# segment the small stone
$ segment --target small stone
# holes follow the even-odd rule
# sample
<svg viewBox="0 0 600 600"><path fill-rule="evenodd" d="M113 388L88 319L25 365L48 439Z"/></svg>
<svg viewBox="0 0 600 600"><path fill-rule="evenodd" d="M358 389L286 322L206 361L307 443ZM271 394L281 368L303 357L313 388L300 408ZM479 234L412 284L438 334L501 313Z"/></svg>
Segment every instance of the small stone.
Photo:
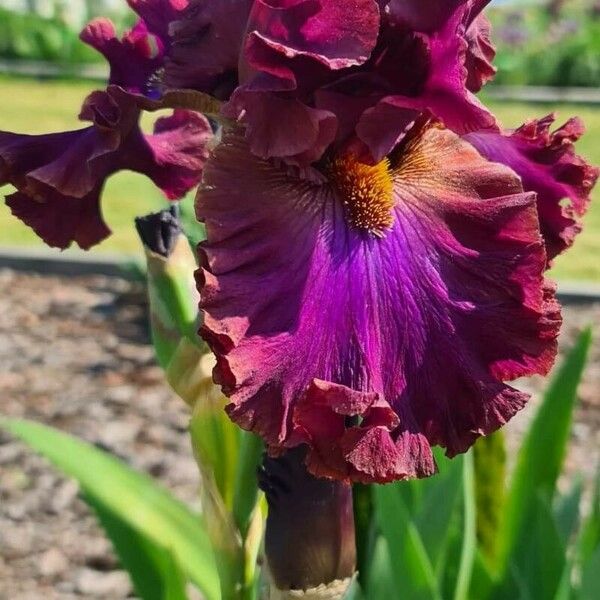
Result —
<svg viewBox="0 0 600 600"><path fill-rule="evenodd" d="M114 404L127 406L136 398L136 391L134 387L129 385L118 385L118 386L110 388L106 391L106 400Z"/></svg>
<svg viewBox="0 0 600 600"><path fill-rule="evenodd" d="M2 488L8 492L19 492L28 488L31 482L26 472L22 469L17 467L18 468L11 468L3 469L2 474Z"/></svg>
<svg viewBox="0 0 600 600"><path fill-rule="evenodd" d="M45 577L54 577L66 571L69 566L68 560L62 552L56 548L51 548L43 553L39 559L38 568L41 575Z"/></svg>
<svg viewBox="0 0 600 600"><path fill-rule="evenodd" d="M142 428L140 422L133 421L116 421L107 423L99 433L99 439L102 444L109 448L116 449L120 449L124 445L133 442Z"/></svg>
<svg viewBox="0 0 600 600"><path fill-rule="evenodd" d="M115 571L107 573L97 571L87 568L83 568L77 573L75 581L75 590L86 597L94 597L111 599L127 597L132 591L132 587L131 582L127 574L123 571Z"/></svg>
<svg viewBox="0 0 600 600"><path fill-rule="evenodd" d="M25 517L27 513L27 508L22 504L13 504L7 508L6 513L8 517L14 521L22 521Z"/></svg>
<svg viewBox="0 0 600 600"><path fill-rule="evenodd" d="M54 493L51 499L49 508L54 514L59 514L66 510L73 502L77 496L80 487L73 480L67 480L60 485Z"/></svg>
<svg viewBox="0 0 600 600"><path fill-rule="evenodd" d="M55 584L56 589L62 593L69 594L73 593L75 590L75 586L73 582L69 581L61 581Z"/></svg>
<svg viewBox="0 0 600 600"><path fill-rule="evenodd" d="M30 524L20 525L16 525L10 521L0 520L0 546L4 558L9 560L25 556L31 553L33 544L33 526Z"/></svg>

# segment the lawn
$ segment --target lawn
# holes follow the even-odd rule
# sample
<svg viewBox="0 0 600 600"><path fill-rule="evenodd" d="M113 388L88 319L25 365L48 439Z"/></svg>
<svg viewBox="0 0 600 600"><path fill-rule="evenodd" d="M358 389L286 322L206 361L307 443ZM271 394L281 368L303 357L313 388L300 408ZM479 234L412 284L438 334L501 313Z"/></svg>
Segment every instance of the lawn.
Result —
<svg viewBox="0 0 600 600"><path fill-rule="evenodd" d="M87 82L49 82L41 83L31 80L0 78L0 129L31 133L57 131L81 126L76 118L81 101L88 91L94 88L94 84ZM95 252L109 251L133 254L140 252L132 224L134 216L154 210L165 202L160 193L142 176L131 173L120 173L110 179L104 195L103 208L106 220L115 234L96 248ZM600 281L600 187L595 193L595 201L585 221L585 228L576 245L567 256L557 260L553 273L557 279L586 280ZM580 152L596 164L600 164L600 108L563 105L551 107L516 103L490 103L495 112L506 126L514 126L531 117L543 115L555 109L560 119L564 120L574 114L581 115L588 127L588 134L579 145ZM14 219L5 205L0 204L0 245L32 245L40 243L30 230Z"/></svg>

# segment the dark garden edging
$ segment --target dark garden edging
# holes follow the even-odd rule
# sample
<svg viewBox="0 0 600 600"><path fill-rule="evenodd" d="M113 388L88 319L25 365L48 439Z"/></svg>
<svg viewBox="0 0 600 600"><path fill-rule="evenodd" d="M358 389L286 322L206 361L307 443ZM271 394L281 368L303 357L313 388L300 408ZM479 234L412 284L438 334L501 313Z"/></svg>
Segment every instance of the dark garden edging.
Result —
<svg viewBox="0 0 600 600"><path fill-rule="evenodd" d="M139 257L132 255L96 253L89 254L77 251L55 252L48 250L44 250L13 248L0 248L0 269L6 268L24 272L29 272L47 275L70 276L84 276L101 275L131 280L139 277L144 268ZM586 282L566 282L559 285L558 295L561 302L571 304L586 304L600 302L600 285Z"/></svg>
<svg viewBox="0 0 600 600"><path fill-rule="evenodd" d="M101 275L128 279L133 278L134 266L140 263L136 256L98 253L89 254L75 251L59 253L58 251L17 248L0 248L0 268L6 268L24 272L30 272L48 275L71 276Z"/></svg>
<svg viewBox="0 0 600 600"><path fill-rule="evenodd" d="M557 87L531 86L490 86L485 89L485 95L491 99L531 103L560 103L583 104L595 105L600 104L600 88L568 87L563 88Z"/></svg>
<svg viewBox="0 0 600 600"><path fill-rule="evenodd" d="M44 79L76 78L100 81L107 81L108 69L102 64L76 64L67 66L51 62L39 61L0 60L0 73L7 75L11 75Z"/></svg>

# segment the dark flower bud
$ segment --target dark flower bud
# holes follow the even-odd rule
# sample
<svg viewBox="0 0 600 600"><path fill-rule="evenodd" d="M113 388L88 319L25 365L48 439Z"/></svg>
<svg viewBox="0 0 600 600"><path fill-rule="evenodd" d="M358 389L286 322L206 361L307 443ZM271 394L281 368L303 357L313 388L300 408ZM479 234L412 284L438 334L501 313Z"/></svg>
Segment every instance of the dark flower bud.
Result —
<svg viewBox="0 0 600 600"><path fill-rule="evenodd" d="M145 216L136 218L135 222L138 233L145 248L158 255L168 258L173 251L180 235L182 231L179 219L179 205L172 205L170 208L162 211Z"/></svg>
<svg viewBox="0 0 600 600"><path fill-rule="evenodd" d="M304 462L306 452L304 448L296 448L277 458L266 457L259 472L259 485L266 495L269 506L265 543L267 559L273 584L279 591L300 590L311 590L322 589L327 597L331 597L330 584L346 582L341 597L351 581L355 571L356 557L354 524L351 486L343 482L316 478L307 472Z"/></svg>

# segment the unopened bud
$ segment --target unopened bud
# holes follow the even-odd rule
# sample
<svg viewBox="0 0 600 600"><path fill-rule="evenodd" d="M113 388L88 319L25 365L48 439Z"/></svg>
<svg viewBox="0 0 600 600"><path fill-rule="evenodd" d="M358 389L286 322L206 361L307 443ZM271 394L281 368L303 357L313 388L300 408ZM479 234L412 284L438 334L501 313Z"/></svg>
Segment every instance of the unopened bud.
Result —
<svg viewBox="0 0 600 600"><path fill-rule="evenodd" d="M164 258L168 258L172 253L182 232L179 219L179 208L176 204L168 209L142 217L138 217L135 221L137 230L145 249Z"/></svg>
<svg viewBox="0 0 600 600"><path fill-rule="evenodd" d="M210 376L210 371L202 363L207 348L197 334L199 313L198 306L199 299L194 279L197 262L191 247L180 226L177 205L171 208L136 220L136 225L144 246L147 262L147 279L152 337L158 361L165 371L169 382L175 390L188 404L193 406Z"/></svg>

